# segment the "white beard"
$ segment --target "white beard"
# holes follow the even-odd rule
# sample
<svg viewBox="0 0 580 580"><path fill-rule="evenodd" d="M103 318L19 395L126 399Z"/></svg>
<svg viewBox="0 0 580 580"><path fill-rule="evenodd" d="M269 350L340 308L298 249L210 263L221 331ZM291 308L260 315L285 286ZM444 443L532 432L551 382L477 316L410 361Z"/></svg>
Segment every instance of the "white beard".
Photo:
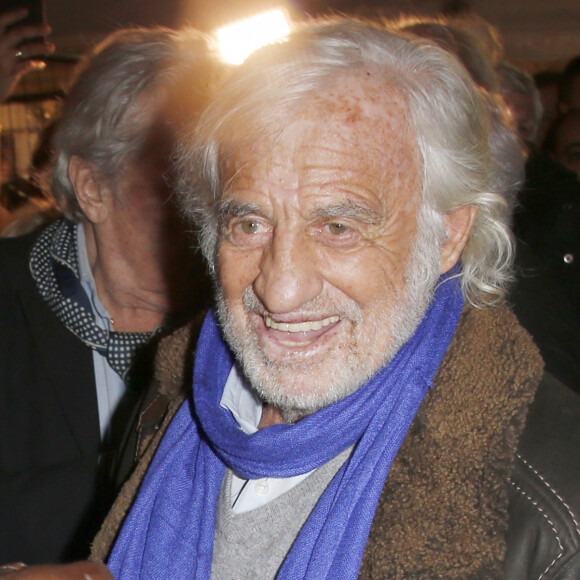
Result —
<svg viewBox="0 0 580 580"><path fill-rule="evenodd" d="M251 286L245 289L242 308L231 309L220 288L217 297L217 313L224 335L252 388L263 402L279 408L285 421L294 422L353 393L390 362L399 350L414 333L431 301L439 275L441 239L438 216L426 216L427 210L421 210L419 218L419 233L414 242L403 288L390 299L391 309L386 309L383 302L363 309L351 298L341 293L338 298L321 295L299 309L306 319L309 312L337 314L351 325L350 340L336 345L322 357L307 358L299 355L281 361L268 359L259 343L257 334L248 313L267 314L265 309ZM424 223L430 223L432 227L425 227Z"/></svg>

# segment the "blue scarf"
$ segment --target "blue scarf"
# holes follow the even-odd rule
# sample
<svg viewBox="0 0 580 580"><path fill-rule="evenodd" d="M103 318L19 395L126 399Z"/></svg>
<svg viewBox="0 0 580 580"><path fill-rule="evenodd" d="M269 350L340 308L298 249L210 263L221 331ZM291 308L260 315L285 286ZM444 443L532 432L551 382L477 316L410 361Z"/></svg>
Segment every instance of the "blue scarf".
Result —
<svg viewBox="0 0 580 580"><path fill-rule="evenodd" d="M108 564L116 580L153 579L210 579L216 510L221 485L227 465L245 478L286 477L308 472L324 464L355 443L354 450L325 491L297 537L278 574L278 579L353 579L357 577L376 508L390 468L447 350L462 312L463 300L457 278L446 277L436 291L435 298L412 338L402 347L391 363L353 394L292 425L274 425L249 436L241 431L231 413L220 406L222 391L233 364L232 356L211 313L205 320L196 353L193 400L185 403L176 415L161 444L113 550Z"/></svg>

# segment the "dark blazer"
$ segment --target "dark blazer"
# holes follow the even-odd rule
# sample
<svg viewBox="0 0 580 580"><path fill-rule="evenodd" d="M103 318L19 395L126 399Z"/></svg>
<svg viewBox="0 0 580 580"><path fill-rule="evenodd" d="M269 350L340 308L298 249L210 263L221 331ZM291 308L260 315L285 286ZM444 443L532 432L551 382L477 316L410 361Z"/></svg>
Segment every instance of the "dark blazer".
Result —
<svg viewBox="0 0 580 580"><path fill-rule="evenodd" d="M97 486L100 437L92 352L57 319L38 292L29 270L28 259L36 234L18 238L0 240L0 563L23 561L29 564L61 561L86 557L90 538L101 521L95 502Z"/></svg>

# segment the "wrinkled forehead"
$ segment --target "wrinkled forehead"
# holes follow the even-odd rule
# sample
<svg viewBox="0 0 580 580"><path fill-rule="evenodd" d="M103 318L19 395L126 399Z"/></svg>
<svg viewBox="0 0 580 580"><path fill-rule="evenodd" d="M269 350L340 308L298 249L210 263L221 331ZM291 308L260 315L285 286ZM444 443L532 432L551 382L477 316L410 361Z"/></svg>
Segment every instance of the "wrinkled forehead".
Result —
<svg viewBox="0 0 580 580"><path fill-rule="evenodd" d="M281 158L293 159L295 164L307 165L314 155L320 163L325 159L336 164L342 164L345 174L355 168L360 172L368 171L369 175L382 178L395 171L405 171L419 178L421 164L418 145L410 123L408 104L402 92L392 83L386 83L375 71L369 70L341 75L326 87L301 100L286 118L278 120L280 130L261 133L258 137L248 139L227 157L223 167L226 179L231 180L252 172L254 165L277 156L276 163L282 162Z"/></svg>

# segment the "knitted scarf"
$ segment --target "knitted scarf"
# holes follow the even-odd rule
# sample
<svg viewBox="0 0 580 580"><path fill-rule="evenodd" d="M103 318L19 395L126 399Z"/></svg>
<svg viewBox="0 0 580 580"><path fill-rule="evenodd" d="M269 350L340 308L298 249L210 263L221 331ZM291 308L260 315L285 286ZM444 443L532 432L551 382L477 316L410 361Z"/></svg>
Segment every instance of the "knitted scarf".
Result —
<svg viewBox="0 0 580 580"><path fill-rule="evenodd" d="M193 400L183 405L166 433L107 563L117 580L167 578L176 579L210 579L217 503L221 484L227 466L246 478L287 477L314 470L354 444L355 449L325 491L299 534L278 574L279 579L349 579L357 577L378 501L392 463L429 388L453 336L462 311L463 301L457 278L449 277L440 284L430 307L413 336L400 350L391 363L353 394L292 425L274 425L251 435L244 434L228 411L220 407L222 391L233 364L232 356L211 313L207 317L200 337L195 363Z"/></svg>

